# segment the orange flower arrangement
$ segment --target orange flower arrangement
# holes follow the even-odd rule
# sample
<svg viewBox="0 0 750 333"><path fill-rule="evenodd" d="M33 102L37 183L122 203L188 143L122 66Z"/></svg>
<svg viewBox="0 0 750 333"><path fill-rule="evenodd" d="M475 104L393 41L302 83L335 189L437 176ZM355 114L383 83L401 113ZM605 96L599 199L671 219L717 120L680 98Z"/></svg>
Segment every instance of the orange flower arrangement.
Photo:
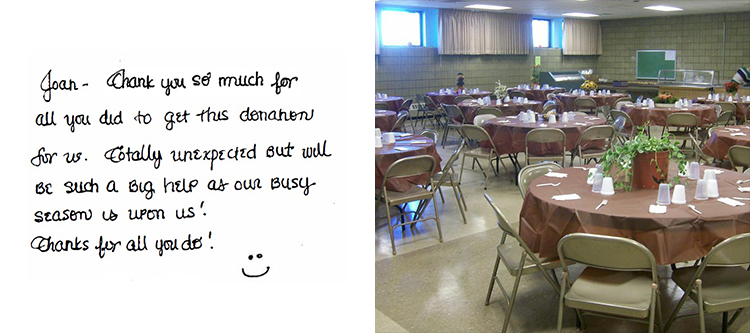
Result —
<svg viewBox="0 0 750 333"><path fill-rule="evenodd" d="M653 100L656 103L662 103L669 104L674 103L679 99L675 97L670 93L661 93L663 94L659 94L657 98Z"/></svg>
<svg viewBox="0 0 750 333"><path fill-rule="evenodd" d="M734 93L738 91L739 86L737 82L733 81L728 81L730 82L725 83L725 89L727 93Z"/></svg>

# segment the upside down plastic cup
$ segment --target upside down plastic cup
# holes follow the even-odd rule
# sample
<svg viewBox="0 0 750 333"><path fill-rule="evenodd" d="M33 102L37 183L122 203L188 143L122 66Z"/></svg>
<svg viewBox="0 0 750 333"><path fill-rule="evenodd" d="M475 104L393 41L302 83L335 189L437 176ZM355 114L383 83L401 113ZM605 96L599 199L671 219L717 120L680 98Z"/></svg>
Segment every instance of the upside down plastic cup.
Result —
<svg viewBox="0 0 750 333"><path fill-rule="evenodd" d="M672 203L677 204L684 204L686 203L686 199L685 186L683 185L675 185L675 186L672 197Z"/></svg>
<svg viewBox="0 0 750 333"><path fill-rule="evenodd" d="M382 140L380 136L375 136L375 148L382 148L383 146Z"/></svg>
<svg viewBox="0 0 750 333"><path fill-rule="evenodd" d="M662 184L659 184L659 189L657 199L657 204L665 206L671 204L670 194L669 189L669 184L664 183L660 183Z"/></svg>
<svg viewBox="0 0 750 333"><path fill-rule="evenodd" d="M688 175L688 179L695 180L699 179L700 177L700 164L697 162L691 162L689 166Z"/></svg>
<svg viewBox="0 0 750 333"><path fill-rule="evenodd" d="M697 184L696 190L694 198L697 200L706 200L708 199L707 190L707 181L703 179L698 179Z"/></svg>
<svg viewBox="0 0 750 333"><path fill-rule="evenodd" d="M708 180L716 180L716 173L714 169L706 169L708 170L704 170L704 175L703 179Z"/></svg>
<svg viewBox="0 0 750 333"><path fill-rule="evenodd" d="M381 136L381 132L380 128L375 128L375 135L376 137L380 137Z"/></svg>
<svg viewBox="0 0 750 333"><path fill-rule="evenodd" d="M706 182L706 188L707 196L710 198L719 198L718 183L716 179L708 179Z"/></svg>
<svg viewBox="0 0 750 333"><path fill-rule="evenodd" d="M615 194L612 177L604 177L602 181L602 185L600 194L605 195L613 195Z"/></svg>
<svg viewBox="0 0 750 333"><path fill-rule="evenodd" d="M556 120L556 115L552 114L549 118L549 122L550 124L558 122Z"/></svg>
<svg viewBox="0 0 750 333"><path fill-rule="evenodd" d="M600 193L602 190L603 184L603 180L604 178L603 173L597 172L596 172L593 179L593 183L592 192L596 193Z"/></svg>
<svg viewBox="0 0 750 333"><path fill-rule="evenodd" d="M395 143L395 136L393 132L387 132L383 134L384 140L383 140L385 144L391 144Z"/></svg>

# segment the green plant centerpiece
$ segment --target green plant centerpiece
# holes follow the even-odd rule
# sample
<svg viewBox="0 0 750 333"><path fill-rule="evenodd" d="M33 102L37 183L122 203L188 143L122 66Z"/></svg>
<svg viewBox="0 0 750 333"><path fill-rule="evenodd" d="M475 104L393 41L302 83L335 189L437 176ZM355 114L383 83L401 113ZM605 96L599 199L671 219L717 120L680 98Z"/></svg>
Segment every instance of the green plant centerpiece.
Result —
<svg viewBox="0 0 750 333"><path fill-rule="evenodd" d="M504 98L507 94L507 86L503 85L499 79L496 83L496 86L494 90L494 94L495 94L498 100L500 100Z"/></svg>
<svg viewBox="0 0 750 333"><path fill-rule="evenodd" d="M663 133L662 137L649 137L645 132L645 127L639 127L639 134L622 144L615 144L613 149L606 152L602 159L603 172L615 180L615 188L630 191L633 186L637 188L658 188L659 184L668 182L672 185L681 182L677 176L673 177L671 181L667 179L668 175L669 160L676 160L680 173L686 174L686 163L685 156L680 150L677 144L670 140L668 132ZM627 181L620 181L623 177Z"/></svg>

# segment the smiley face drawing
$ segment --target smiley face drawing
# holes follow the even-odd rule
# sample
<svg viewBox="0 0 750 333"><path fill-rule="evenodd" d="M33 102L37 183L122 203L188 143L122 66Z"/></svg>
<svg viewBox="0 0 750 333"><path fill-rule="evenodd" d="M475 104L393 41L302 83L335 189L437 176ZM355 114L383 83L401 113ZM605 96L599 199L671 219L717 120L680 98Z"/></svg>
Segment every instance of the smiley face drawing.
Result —
<svg viewBox="0 0 750 333"><path fill-rule="evenodd" d="M267 266L265 272L261 273L263 274L255 275L251 275L247 273L246 274L245 268L242 268L242 272L244 276L251 278L256 278L261 277L265 275L269 272L270 268L270 266ZM255 256L256 259L262 259L263 255L260 253ZM253 255L249 255L248 260L253 260Z"/></svg>

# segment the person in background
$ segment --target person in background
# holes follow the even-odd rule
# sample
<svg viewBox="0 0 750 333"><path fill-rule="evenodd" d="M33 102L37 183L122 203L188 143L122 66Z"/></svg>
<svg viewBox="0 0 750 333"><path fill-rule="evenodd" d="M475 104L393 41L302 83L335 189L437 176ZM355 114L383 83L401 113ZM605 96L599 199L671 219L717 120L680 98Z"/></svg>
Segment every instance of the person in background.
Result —
<svg viewBox="0 0 750 333"><path fill-rule="evenodd" d="M734 76L732 80L741 86L750 86L750 72L749 72L747 67L741 67Z"/></svg>

